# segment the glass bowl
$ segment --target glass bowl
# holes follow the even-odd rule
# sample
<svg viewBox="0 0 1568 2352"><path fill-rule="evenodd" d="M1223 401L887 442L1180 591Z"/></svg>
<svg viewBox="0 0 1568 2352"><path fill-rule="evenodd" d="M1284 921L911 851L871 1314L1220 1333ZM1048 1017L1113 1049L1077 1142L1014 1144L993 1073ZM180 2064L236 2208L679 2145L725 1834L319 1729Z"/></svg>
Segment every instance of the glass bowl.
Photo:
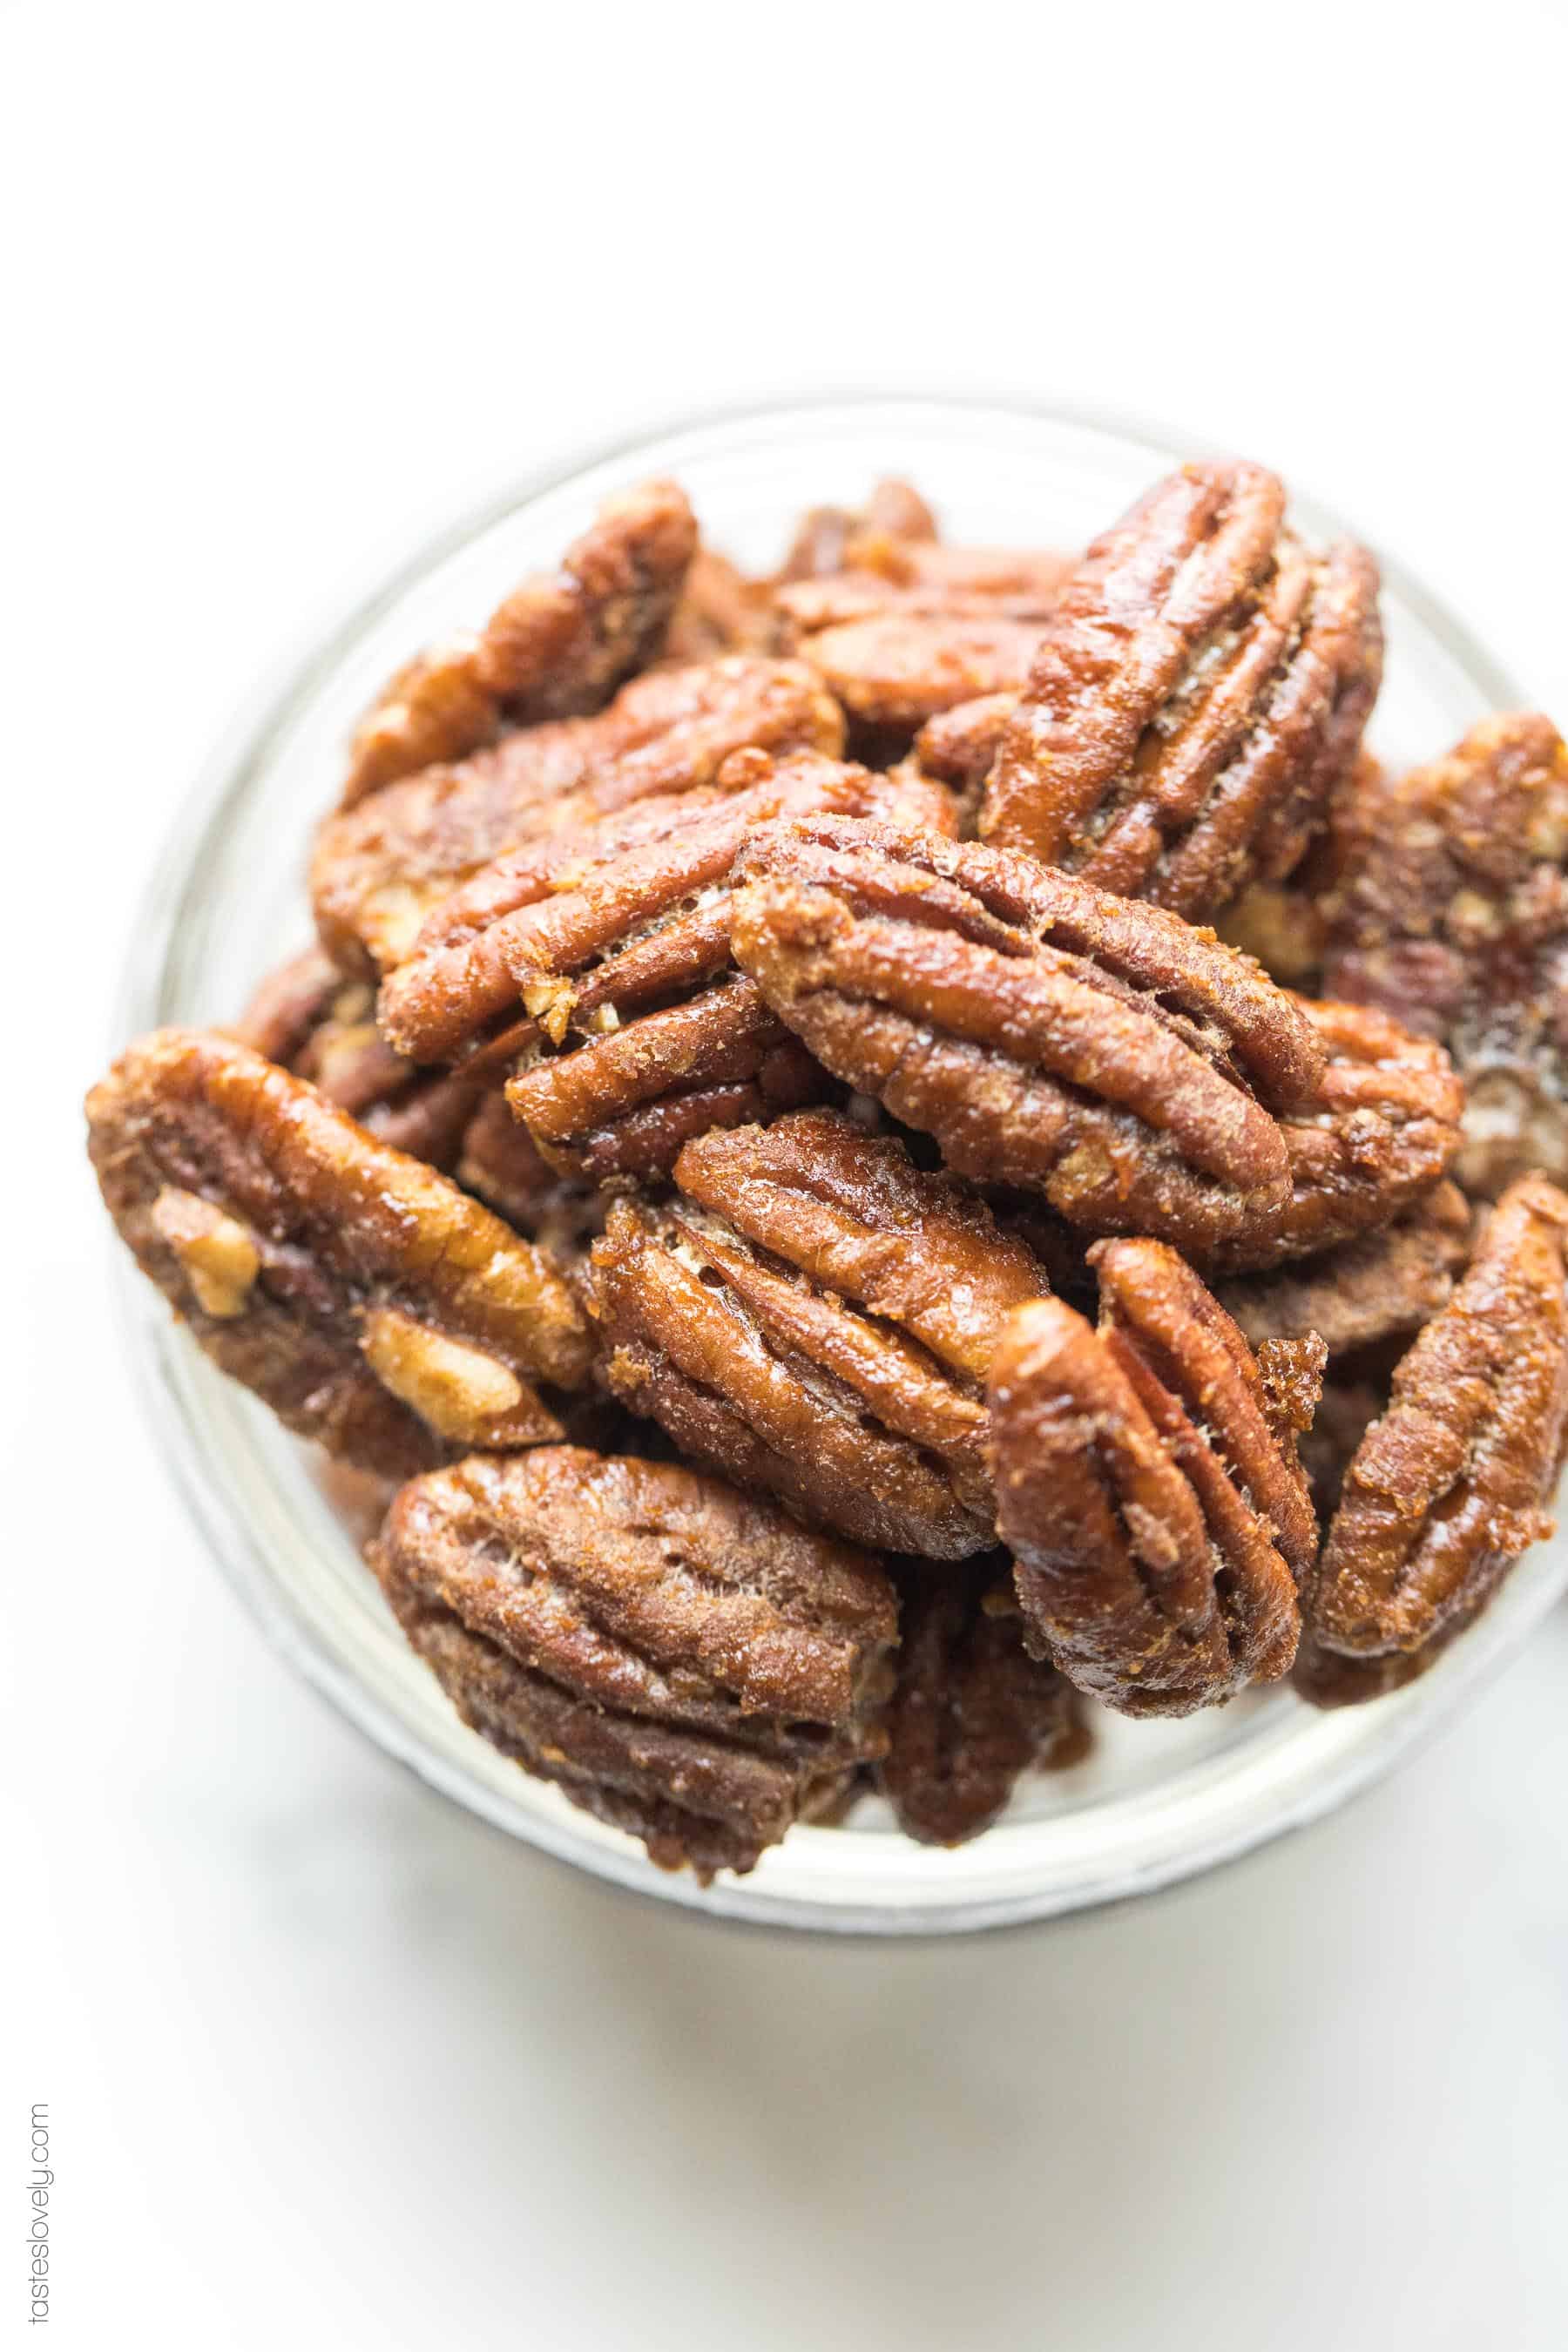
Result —
<svg viewBox="0 0 1568 2352"><path fill-rule="evenodd" d="M706 1914L783 1927L855 1934L946 1933L1036 1920L1130 1896L1195 1874L1321 1815L1390 1769L1520 1646L1568 1580L1568 1543L1541 1546L1514 1571L1487 1613L1416 1685L1366 1707L1321 1714L1278 1690L1180 1724L1138 1724L1101 1715L1092 1757L1065 1773L1031 1780L1001 1822L957 1852L922 1848L894 1833L885 1810L868 1801L844 1829L797 1829L749 1875L703 1887L653 1867L637 1843L580 1812L468 1733L398 1633L324 1487L318 1458L208 1364L127 1261L122 1276L129 1337L178 1482L226 1575L274 1644L363 1731L457 1802L532 1845L619 1884ZM874 398L732 414L620 447L512 488L436 542L373 594L224 747L183 814L151 887L125 995L122 1030L232 1019L259 974L308 934L300 877L310 826L334 798L350 726L384 679L424 643L485 613L524 572L549 564L607 493L658 473L681 478L712 542L760 570L774 561L794 514L826 499L854 503L881 473L910 476L933 499L955 540L1078 546L1190 450L1102 420L1009 405ZM1384 757L1402 761L1436 752L1486 711L1521 699L1493 662L1395 565L1385 565L1388 668L1373 734ZM1300 517L1319 536L1345 527L1300 499Z"/></svg>

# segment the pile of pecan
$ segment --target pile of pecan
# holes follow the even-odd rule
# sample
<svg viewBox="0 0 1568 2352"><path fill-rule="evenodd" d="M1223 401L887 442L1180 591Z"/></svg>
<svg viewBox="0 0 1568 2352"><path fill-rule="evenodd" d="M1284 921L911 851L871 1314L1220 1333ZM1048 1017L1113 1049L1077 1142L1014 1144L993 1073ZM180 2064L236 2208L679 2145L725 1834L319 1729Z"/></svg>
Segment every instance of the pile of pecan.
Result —
<svg viewBox="0 0 1568 2352"><path fill-rule="evenodd" d="M997 1819L1023 1774L1081 1758L1097 1703L1132 1717L1184 1714L1287 1677L1315 1706L1371 1700L1419 1675L1544 1531L1568 1424L1568 749L1544 718L1495 717L1431 764L1393 776L1363 746L1383 667L1376 564L1363 548L1300 539L1278 478L1256 465L1205 462L1163 480L1081 554L952 546L907 484L803 518L773 575L752 578L706 546L680 488L657 481L608 504L553 572L400 672L362 723L310 863L317 943L269 977L230 1029L162 1032L134 1044L89 1095L90 1153L120 1234L201 1346L301 1435L384 1484L368 1559L406 1637L476 1731L672 1867L745 1870L796 1821L834 1822L875 1790L912 1838L956 1844Z"/></svg>

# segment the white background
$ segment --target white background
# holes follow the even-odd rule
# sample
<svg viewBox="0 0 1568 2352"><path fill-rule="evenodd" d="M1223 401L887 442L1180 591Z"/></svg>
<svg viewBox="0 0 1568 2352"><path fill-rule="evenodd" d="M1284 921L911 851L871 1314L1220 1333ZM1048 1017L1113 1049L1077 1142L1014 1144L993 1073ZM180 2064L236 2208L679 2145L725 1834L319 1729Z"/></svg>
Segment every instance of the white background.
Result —
<svg viewBox="0 0 1568 2352"><path fill-rule="evenodd" d="M83 2347L1543 2347L1562 2343L1568 1898L1568 1629L1560 1619L1438 1748L1336 1823L1158 1906L1008 1940L900 1952L774 1944L655 1914L512 1849L406 1781L291 1682L238 1617L153 1462L119 1358L76 1106L110 1044L110 997L143 871L203 753L257 678L431 524L545 458L696 405L790 388L963 386L1105 402L1265 458L1333 500L1460 610L1542 702L1564 711L1563 18L1544 5L860 8L106 4L0 6L5 835L8 843L4 1553L16 1756L5 1780L13 2095L0 2116L0 2326L23 2334L24 2100L54 2108L57 2339Z"/></svg>

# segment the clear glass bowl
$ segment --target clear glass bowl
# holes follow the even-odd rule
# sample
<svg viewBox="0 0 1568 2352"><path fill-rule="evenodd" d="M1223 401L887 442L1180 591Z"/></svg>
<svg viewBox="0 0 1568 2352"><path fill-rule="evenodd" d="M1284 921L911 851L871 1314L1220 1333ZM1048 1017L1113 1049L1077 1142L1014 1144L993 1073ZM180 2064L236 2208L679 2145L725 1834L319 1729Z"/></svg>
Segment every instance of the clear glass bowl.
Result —
<svg viewBox="0 0 1568 2352"><path fill-rule="evenodd" d="M469 1734L404 1643L321 1485L319 1460L207 1363L127 1262L123 1281L130 1338L180 1486L231 1582L276 1646L362 1730L458 1802L529 1843L625 1885L705 1913L777 1927L861 1934L943 1933L1034 1920L1123 1898L1196 1874L1322 1814L1382 1774L1446 1718L1524 1640L1568 1580L1568 1543L1541 1546L1516 1570L1482 1621L1406 1692L1362 1708L1321 1715L1279 1690L1177 1725L1144 1725L1102 1717L1092 1759L1066 1773L1031 1780L1000 1824L956 1853L908 1843L871 1801L842 1830L798 1829L749 1876L702 1887L654 1868L635 1843L582 1814ZM682 479L713 542L761 570L775 559L791 517L808 503L857 499L880 473L907 475L935 500L953 538L981 543L1080 544L1188 450L1101 420L976 403L869 399L734 414L622 447L514 488L441 539L374 593L224 748L185 809L152 886L123 1006L123 1030L231 1019L260 973L308 934L300 874L310 826L334 796L349 728L382 681L425 642L482 614L528 569L549 564L606 493L659 472ZM1395 761L1433 753L1485 712L1520 700L1497 666L1395 565L1385 566L1388 671L1373 732L1378 750ZM1301 499L1303 523L1319 535L1344 527Z"/></svg>

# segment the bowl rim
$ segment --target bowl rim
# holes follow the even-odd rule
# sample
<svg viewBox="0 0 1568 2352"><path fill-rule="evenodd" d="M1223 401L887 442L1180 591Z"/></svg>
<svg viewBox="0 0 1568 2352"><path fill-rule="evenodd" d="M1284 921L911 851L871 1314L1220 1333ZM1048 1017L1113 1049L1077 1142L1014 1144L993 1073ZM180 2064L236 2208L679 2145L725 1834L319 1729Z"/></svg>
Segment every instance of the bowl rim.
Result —
<svg viewBox="0 0 1568 2352"><path fill-rule="evenodd" d="M1458 1716L1467 1698L1513 1656L1568 1580L1568 1546L1540 1545L1516 1566L1483 1618L1417 1684L1354 1714L1363 1729L1335 1768L1272 1812L1101 1880L1089 1891L959 1900L924 1906L821 1902L723 1873L705 1889L688 1873L659 1872L631 1839L604 1840L574 1826L579 1817L520 1819L480 1779L421 1744L412 1726L332 1652L276 1576L258 1539L239 1517L200 1440L184 1390L195 1366L221 1381L123 1253L115 1250L113 1287L122 1339L133 1359L151 1355L156 1381L135 1387L160 1455L231 1590L274 1651L361 1734L451 1802L549 1857L648 1900L716 1921L834 1937L934 1937L1037 1925L1160 1891L1237 1860L1329 1814L1413 1754ZM138 903L115 1000L116 1044L157 1024L184 910L200 876L200 849L243 802L296 713L384 616L434 568L517 511L593 472L689 436L838 417L864 425L878 412L913 425L983 419L1053 425L1144 447L1156 467L1208 453L1184 433L1104 405L961 391L910 394L865 388L718 404L651 420L635 432L591 442L527 470L422 539L412 555L374 580L324 636L314 631L268 668L220 733L166 828ZM1523 707L1512 677L1447 605L1378 550L1384 582L1497 709ZM1292 506L1322 531L1346 529L1331 507L1292 494Z"/></svg>

